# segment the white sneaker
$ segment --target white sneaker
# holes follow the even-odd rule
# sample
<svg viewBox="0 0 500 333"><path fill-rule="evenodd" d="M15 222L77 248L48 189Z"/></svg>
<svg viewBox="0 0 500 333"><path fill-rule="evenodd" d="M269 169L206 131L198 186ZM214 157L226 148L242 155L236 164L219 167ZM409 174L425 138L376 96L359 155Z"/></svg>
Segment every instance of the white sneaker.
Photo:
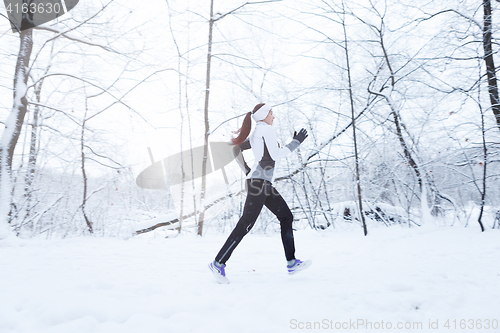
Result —
<svg viewBox="0 0 500 333"><path fill-rule="evenodd" d="M208 265L208 266L214 275L218 283L223 284L229 284L229 281L225 274L225 269L226 265L224 264L223 263L220 267L215 264L215 260Z"/></svg>
<svg viewBox="0 0 500 333"><path fill-rule="evenodd" d="M302 261L298 259L295 259L295 263L291 266L287 266L289 276L290 275L296 274L296 273L309 267L312 263L312 261L310 260Z"/></svg>

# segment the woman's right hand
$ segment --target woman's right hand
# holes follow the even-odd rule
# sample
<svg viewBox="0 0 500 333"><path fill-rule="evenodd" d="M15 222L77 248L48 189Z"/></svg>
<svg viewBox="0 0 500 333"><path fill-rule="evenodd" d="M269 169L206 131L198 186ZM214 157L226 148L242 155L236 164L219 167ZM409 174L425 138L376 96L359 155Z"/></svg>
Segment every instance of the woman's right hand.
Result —
<svg viewBox="0 0 500 333"><path fill-rule="evenodd" d="M293 139L294 139L298 140L301 144L308 136L308 134L305 128L303 128L299 131L298 135L296 131L295 130L294 135Z"/></svg>

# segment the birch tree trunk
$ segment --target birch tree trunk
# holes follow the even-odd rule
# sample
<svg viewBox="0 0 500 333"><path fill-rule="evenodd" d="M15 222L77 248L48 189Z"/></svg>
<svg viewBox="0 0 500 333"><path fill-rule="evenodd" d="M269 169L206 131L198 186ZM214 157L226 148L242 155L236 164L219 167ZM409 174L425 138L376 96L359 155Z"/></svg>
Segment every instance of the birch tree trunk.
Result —
<svg viewBox="0 0 500 333"><path fill-rule="evenodd" d="M181 170L182 178L181 183L180 204L179 223L178 232L181 233L182 229L183 220L184 212L185 190L185 181L186 177L183 154L184 154L183 144L184 124L184 114L182 108L182 76L181 65L182 55L173 30L172 25L172 15L170 11L170 6L167 0L167 6L169 6L169 28L171 36L177 51L177 60L178 82L178 106L181 120L180 129L180 146Z"/></svg>
<svg viewBox="0 0 500 333"><path fill-rule="evenodd" d="M41 79L34 87L35 98L37 103L34 107L33 118L31 126L30 148L29 153L28 166L25 177L25 183L24 198L26 199L24 221L28 220L29 227L33 233L34 224L31 218L34 214L31 214L33 191L33 185L35 174L39 147L39 126L42 108L41 105L42 100L41 97L43 85L45 79ZM43 74L47 75L52 65L52 60L54 48L54 43L52 43L51 48L50 61Z"/></svg>
<svg viewBox="0 0 500 333"><path fill-rule="evenodd" d="M205 101L204 114L205 127L204 144L204 150L202 168L202 184L200 198L201 204L201 208L205 206L204 204L206 189L206 176L208 153L209 122L208 115L209 100L210 88L210 73L211 69L212 47L212 40L214 20L213 17L213 0L211 0L210 14L209 27L209 34L208 47L207 58L206 81ZM203 230L203 223L205 212L204 208L201 211L198 222L198 235L202 236Z"/></svg>
<svg viewBox="0 0 500 333"><path fill-rule="evenodd" d="M24 219L30 219L31 213L30 215L32 196L33 191L32 187L35 175L37 158L38 152L38 126L41 109L39 105L41 100L41 91L43 83L43 79L40 83L35 86L35 94L36 100L38 104L34 106L33 118L31 126L30 148L29 151L28 165L25 177L24 193L24 197L26 201L25 205L25 209ZM32 224L31 227L32 230Z"/></svg>

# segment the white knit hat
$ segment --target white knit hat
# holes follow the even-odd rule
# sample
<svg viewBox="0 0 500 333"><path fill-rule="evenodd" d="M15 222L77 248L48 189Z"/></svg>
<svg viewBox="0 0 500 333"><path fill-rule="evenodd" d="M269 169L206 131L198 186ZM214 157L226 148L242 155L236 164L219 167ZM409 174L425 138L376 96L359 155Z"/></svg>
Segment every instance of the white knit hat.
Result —
<svg viewBox="0 0 500 333"><path fill-rule="evenodd" d="M270 105L264 104L263 106L259 108L256 112L252 114L252 116L255 121L259 121L265 119L272 108Z"/></svg>

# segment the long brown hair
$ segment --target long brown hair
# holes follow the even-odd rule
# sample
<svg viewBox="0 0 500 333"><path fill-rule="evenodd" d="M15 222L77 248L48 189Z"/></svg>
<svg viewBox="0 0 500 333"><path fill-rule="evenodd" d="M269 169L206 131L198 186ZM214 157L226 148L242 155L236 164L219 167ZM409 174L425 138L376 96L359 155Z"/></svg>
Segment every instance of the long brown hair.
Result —
<svg viewBox="0 0 500 333"><path fill-rule="evenodd" d="M240 146L247 138L250 133L251 129L251 115L260 109L265 103L258 103L254 108L252 112L248 112L245 117L243 123L241 127L238 131L234 132L236 134L240 133L239 134L236 138L232 138L231 140L232 144Z"/></svg>

